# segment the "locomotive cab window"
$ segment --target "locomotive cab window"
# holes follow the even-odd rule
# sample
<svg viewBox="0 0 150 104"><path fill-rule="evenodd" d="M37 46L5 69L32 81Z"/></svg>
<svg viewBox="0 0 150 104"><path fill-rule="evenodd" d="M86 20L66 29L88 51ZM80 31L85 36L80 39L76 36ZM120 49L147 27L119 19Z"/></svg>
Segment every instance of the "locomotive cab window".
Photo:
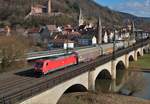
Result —
<svg viewBox="0 0 150 104"><path fill-rule="evenodd" d="M42 68L43 64L42 62L37 62L35 65L35 66L40 68L41 66Z"/></svg>

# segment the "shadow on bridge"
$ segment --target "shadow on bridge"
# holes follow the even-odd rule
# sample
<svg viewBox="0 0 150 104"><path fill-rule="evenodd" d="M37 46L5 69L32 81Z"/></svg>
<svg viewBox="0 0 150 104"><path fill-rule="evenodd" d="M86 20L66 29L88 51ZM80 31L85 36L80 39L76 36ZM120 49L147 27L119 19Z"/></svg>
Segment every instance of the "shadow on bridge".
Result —
<svg viewBox="0 0 150 104"><path fill-rule="evenodd" d="M21 71L14 74L25 77L35 77L34 73L34 69L28 69L30 70Z"/></svg>

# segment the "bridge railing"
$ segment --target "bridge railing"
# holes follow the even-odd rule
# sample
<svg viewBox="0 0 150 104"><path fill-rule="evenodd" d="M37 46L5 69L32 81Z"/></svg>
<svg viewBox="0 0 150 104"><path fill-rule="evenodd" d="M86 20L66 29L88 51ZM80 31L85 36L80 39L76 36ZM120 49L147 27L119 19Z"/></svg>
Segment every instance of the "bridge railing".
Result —
<svg viewBox="0 0 150 104"><path fill-rule="evenodd" d="M109 54L100 57L95 60L91 61L87 63L82 63L78 65L74 66L71 67L71 69L67 68L68 71L58 75L52 78L48 78L48 80L47 81L43 81L37 84L29 86L25 88L22 88L22 90L15 90L12 92L8 94L4 94L3 96L0 96L0 104L13 104L19 101L21 101L33 96L49 89L61 83L84 73L90 70L94 70L94 68L105 63L110 61L114 57L113 54ZM127 49L117 51L114 53L115 57L115 58L119 57L124 54L126 54L133 50L137 49L147 44L148 44L149 41L144 41L144 42L136 44L133 46L126 48Z"/></svg>

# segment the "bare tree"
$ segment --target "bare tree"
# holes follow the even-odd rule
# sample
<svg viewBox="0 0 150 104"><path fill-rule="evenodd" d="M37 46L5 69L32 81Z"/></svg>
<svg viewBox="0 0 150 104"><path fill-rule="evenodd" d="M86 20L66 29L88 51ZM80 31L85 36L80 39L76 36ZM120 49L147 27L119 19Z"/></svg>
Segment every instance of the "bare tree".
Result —
<svg viewBox="0 0 150 104"><path fill-rule="evenodd" d="M26 53L28 47L27 42L25 39L20 36L16 35L14 37L14 35L12 36L1 36L0 39L0 55L1 65L0 72L6 71L7 70L11 68L18 68L16 67L24 65L25 61L25 57L26 57L25 53Z"/></svg>

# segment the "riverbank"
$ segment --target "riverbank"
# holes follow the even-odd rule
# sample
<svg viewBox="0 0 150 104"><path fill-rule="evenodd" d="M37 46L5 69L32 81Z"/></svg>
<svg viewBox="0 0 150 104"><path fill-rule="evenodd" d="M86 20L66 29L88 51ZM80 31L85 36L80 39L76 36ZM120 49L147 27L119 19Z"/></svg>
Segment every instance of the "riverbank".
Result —
<svg viewBox="0 0 150 104"><path fill-rule="evenodd" d="M146 100L139 98L129 96L119 95L120 94L105 93L106 94L99 92L94 93L90 92L85 92L81 93L69 93L62 96L58 103L59 104L150 104L150 101L148 100Z"/></svg>
<svg viewBox="0 0 150 104"><path fill-rule="evenodd" d="M136 69L150 70L150 54L144 54L144 56L140 57L138 57L138 60L136 62L134 61L130 63L130 69L134 69L138 70Z"/></svg>

